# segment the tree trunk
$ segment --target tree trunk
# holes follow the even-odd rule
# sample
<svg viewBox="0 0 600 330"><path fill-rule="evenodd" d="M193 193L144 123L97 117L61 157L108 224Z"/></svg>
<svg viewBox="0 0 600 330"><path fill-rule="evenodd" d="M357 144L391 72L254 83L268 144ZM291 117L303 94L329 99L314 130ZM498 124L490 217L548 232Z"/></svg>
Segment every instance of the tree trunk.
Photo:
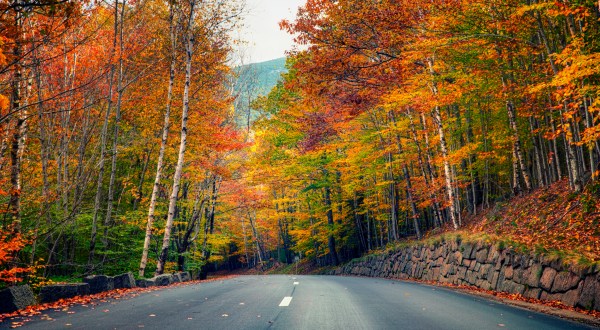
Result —
<svg viewBox="0 0 600 330"><path fill-rule="evenodd" d="M520 137L518 132L518 128L516 122L516 114L513 102L509 100L506 104L510 126L513 132L513 139L514 137L513 146L513 154L517 159L512 161L514 162L518 160L519 170L522 177L524 181L526 190L529 192L532 188L530 178L528 174L523 155Z"/></svg>
<svg viewBox="0 0 600 330"><path fill-rule="evenodd" d="M18 233L21 229L20 199L21 191L21 164L19 154L19 144L21 140L21 135L25 126L25 118L22 114L22 91L23 69L20 62L22 55L22 42L21 37L23 25L23 18L21 12L15 11L15 25L17 36L12 51L14 57L17 61L14 66L14 73L10 84L11 96L9 113L17 112L16 124L10 140L10 197L8 207L9 212L13 226L13 230Z"/></svg>
<svg viewBox="0 0 600 330"><path fill-rule="evenodd" d="M456 209L454 191L452 183L453 180L450 165L448 159L448 149L439 106L436 105L433 110L433 117L437 126L444 167L446 189L450 206L450 216L454 229L458 229L459 226L456 214ZM438 91L436 83L434 79L435 73L433 66L433 58L428 58L427 61L430 75L432 76L431 89L434 96L438 96Z"/></svg>
<svg viewBox="0 0 600 330"><path fill-rule="evenodd" d="M194 28L195 10L196 0L190 0L190 11L188 25L186 51L186 68L183 101L181 136L178 158L173 181L173 187L169 203L169 207L163 240L157 266L156 274L162 274L164 271L164 267L167 260L171 231L173 225L175 209L177 201L184 160L187 138L187 126L189 106L189 99L191 76L191 67L193 55L194 39Z"/></svg>
<svg viewBox="0 0 600 330"><path fill-rule="evenodd" d="M167 92L166 108L164 118L161 142L157 163L156 172L153 188L150 199L145 237L139 271L139 276L144 278L145 269L147 264L148 254L152 233L153 225L155 218L155 208L161 181L163 168L164 155L168 137L170 122L170 118L172 97L175 78L176 60L175 54L176 50L177 32L174 17L175 10L171 2L169 20L170 28L171 50L171 60L169 72L169 80Z"/></svg>

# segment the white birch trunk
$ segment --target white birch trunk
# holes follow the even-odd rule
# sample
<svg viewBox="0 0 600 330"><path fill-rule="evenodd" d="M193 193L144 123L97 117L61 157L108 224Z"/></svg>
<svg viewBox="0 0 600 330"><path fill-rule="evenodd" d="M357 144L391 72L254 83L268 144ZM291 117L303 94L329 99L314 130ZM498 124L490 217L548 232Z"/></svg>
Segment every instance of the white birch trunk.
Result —
<svg viewBox="0 0 600 330"><path fill-rule="evenodd" d="M433 116L437 126L440 140L440 146L443 158L446 187L449 203L450 201L450 216L454 229L458 229L459 226L456 214L455 195L452 183L452 174L448 158L448 149L442 123L442 120L439 106L435 105L433 112ZM434 77L433 58L427 58L430 74ZM438 92L435 81L432 81L431 88L433 94L437 96Z"/></svg>
<svg viewBox="0 0 600 330"><path fill-rule="evenodd" d="M174 176L172 192L170 198L166 225L161 250L158 261L156 275L163 273L168 254L171 232L173 226L175 210L179 191L182 172L187 139L187 126L189 106L189 99L191 75L191 67L193 54L194 40L194 28L195 10L196 0L190 0L190 10L187 35L186 54L186 65L185 82L183 100L181 137L177 163Z"/></svg>
<svg viewBox="0 0 600 330"><path fill-rule="evenodd" d="M168 137L170 122L171 105L175 76L176 62L176 58L175 54L176 50L176 26L174 18L174 4L171 3L169 20L170 26L171 50L171 60L169 74L169 81L167 94L166 107L162 132L161 144L160 146L155 178L153 186L153 190L151 195L146 228L145 237L139 271L139 276L144 278L145 269L147 264L149 247L152 236L152 230L155 217L155 208L162 175L164 156L165 149Z"/></svg>

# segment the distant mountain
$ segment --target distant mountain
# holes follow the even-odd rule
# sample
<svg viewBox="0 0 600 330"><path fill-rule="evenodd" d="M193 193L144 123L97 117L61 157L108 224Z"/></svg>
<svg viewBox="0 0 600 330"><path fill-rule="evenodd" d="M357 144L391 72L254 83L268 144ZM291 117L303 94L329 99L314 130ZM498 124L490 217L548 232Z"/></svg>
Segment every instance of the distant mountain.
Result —
<svg viewBox="0 0 600 330"><path fill-rule="evenodd" d="M238 67L234 70L239 74L238 80L243 80L254 84L254 92L256 96L261 95L265 95L275 86L281 75L287 71L285 67L286 59L285 57L264 62L254 63Z"/></svg>
<svg viewBox="0 0 600 330"><path fill-rule="evenodd" d="M246 127L254 121L258 114L254 111L249 109L249 104L259 96L268 94L272 88L276 85L282 74L288 70L285 68L286 58L284 57L273 60L245 65L234 68L237 77L233 83L233 90L236 97L235 107L236 113L236 121L240 127Z"/></svg>

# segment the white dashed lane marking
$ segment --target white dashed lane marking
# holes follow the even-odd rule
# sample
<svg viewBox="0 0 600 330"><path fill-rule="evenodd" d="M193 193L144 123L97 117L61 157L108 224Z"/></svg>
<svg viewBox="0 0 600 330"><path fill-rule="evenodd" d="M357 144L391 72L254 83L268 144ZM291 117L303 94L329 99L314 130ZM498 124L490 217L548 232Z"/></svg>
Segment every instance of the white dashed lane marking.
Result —
<svg viewBox="0 0 600 330"><path fill-rule="evenodd" d="M292 297L284 297L280 304L279 303L279 307L287 307L289 306L292 299Z"/></svg>

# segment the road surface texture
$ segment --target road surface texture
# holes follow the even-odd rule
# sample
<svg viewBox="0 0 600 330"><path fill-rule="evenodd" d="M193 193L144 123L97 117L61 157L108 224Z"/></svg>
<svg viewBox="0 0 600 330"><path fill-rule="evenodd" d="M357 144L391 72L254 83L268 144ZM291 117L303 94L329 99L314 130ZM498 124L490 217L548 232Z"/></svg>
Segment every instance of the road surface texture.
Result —
<svg viewBox="0 0 600 330"><path fill-rule="evenodd" d="M242 276L226 280L167 288L142 294L134 298L110 301L91 307L71 307L68 311L46 311L46 321L38 315L22 327L26 329L217 329L223 330L236 329L459 329L533 329L537 330L560 329L592 329L591 327L446 289L407 282L370 278L319 276L279 276ZM0 329L9 328L13 320L6 320L0 324Z"/></svg>

